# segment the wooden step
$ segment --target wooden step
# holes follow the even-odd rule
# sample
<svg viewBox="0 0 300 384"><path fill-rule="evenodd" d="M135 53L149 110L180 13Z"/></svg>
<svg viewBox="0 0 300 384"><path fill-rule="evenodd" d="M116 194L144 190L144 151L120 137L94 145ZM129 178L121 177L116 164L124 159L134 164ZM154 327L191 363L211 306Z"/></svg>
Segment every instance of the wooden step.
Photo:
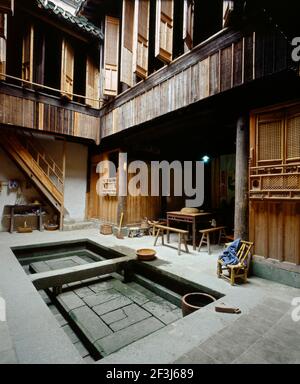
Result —
<svg viewBox="0 0 300 384"><path fill-rule="evenodd" d="M44 171L37 163L33 158L29 152L25 147L20 141L17 136L13 135L3 135L1 138L0 144L8 155L14 160L17 164L27 175L37 187L46 197L55 208L60 211L63 204L63 191L60 191Z"/></svg>

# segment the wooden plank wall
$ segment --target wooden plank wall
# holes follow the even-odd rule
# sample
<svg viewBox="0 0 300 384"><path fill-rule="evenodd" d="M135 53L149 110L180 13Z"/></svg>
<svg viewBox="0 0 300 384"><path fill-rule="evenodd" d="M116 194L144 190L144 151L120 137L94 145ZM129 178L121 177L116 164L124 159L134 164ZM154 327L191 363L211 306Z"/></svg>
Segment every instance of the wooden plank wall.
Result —
<svg viewBox="0 0 300 384"><path fill-rule="evenodd" d="M255 254L259 256L293 264L300 265L300 197L299 193L300 163L300 145L298 135L288 131L288 119L299 119L300 113L300 105L297 101L292 103L274 106L253 112L250 119L250 151L249 174L250 178L249 187L250 210L249 214L250 224L250 240L255 243ZM278 149L272 143L275 136L271 123L280 121L280 138L281 144ZM265 132L261 138L261 124L268 124L269 132L268 136ZM293 153L293 157L289 157L288 153ZM256 186L254 181L260 181ZM263 157L259 154L262 149Z"/></svg>
<svg viewBox="0 0 300 384"><path fill-rule="evenodd" d="M52 105L20 97L0 93L0 124L10 125L25 128L78 137L93 140L98 143L100 138L99 136L100 118L79 112L60 106Z"/></svg>
<svg viewBox="0 0 300 384"><path fill-rule="evenodd" d="M189 53L164 68L116 99L102 111L101 136L105 137L126 129L146 122L214 95L228 90L258 78L286 69L288 65L288 43L280 33L272 31L272 35L268 32L258 32L243 36L237 33L227 36L216 37L214 41L199 46Z"/></svg>
<svg viewBox="0 0 300 384"><path fill-rule="evenodd" d="M300 265L300 202L280 201L268 201L250 200L250 240L255 243L255 254L267 258L273 259L284 262Z"/></svg>
<svg viewBox="0 0 300 384"><path fill-rule="evenodd" d="M106 223L117 224L118 202L118 196L98 196L96 188L99 178L99 174L96 173L97 165L100 161L104 161L108 159L107 154L102 154L102 155L94 157L92 161L91 178L90 190L88 198L89 199L88 218L98 219ZM125 222L129 225L140 224L142 220L146 217L149 219L156 219L160 217L161 211L161 197L156 197L132 196L128 196L126 200L126 205ZM128 175L128 183L130 180L135 175ZM107 174L102 177L107 177L110 175Z"/></svg>

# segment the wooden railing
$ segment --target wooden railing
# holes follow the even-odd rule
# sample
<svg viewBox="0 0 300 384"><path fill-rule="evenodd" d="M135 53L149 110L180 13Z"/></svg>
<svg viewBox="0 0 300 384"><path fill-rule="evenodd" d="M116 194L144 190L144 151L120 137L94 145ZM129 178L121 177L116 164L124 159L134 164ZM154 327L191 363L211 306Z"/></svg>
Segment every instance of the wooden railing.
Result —
<svg viewBox="0 0 300 384"><path fill-rule="evenodd" d="M30 140L28 139L25 140L25 147L32 157L32 158L41 169L44 173L47 178L52 182L62 194L64 190L64 173L61 167L56 164L56 163L45 151L32 137Z"/></svg>
<svg viewBox="0 0 300 384"><path fill-rule="evenodd" d="M225 30L210 38L189 52L175 60L169 65L156 72L119 96L101 110L101 138L105 137L126 129L143 124L156 118L231 89L272 74L281 72L290 68L291 48L285 38L278 30L266 32L258 32L248 33L244 35L240 32Z"/></svg>
<svg viewBox="0 0 300 384"><path fill-rule="evenodd" d="M13 126L50 133L57 135L71 136L93 141L99 144L100 140L100 124L99 111L77 103L64 100L58 97L45 94L40 91L22 87L0 81L0 124L8 126Z"/></svg>
<svg viewBox="0 0 300 384"><path fill-rule="evenodd" d="M7 151L9 154L45 195L59 211L63 205L64 185L63 177L62 179L60 174L64 175L61 169L54 161L49 161L50 158L46 159L44 151L41 152L30 143L28 138L22 137L22 141L17 135L6 132L0 137L0 143L5 151Z"/></svg>

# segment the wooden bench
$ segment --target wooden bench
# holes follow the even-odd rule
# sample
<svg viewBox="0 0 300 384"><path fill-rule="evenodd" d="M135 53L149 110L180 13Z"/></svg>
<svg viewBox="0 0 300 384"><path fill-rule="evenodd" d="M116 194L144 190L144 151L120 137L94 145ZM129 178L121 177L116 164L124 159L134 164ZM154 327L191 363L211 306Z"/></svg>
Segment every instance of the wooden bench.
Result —
<svg viewBox="0 0 300 384"><path fill-rule="evenodd" d="M181 246L182 242L184 244L186 253L190 253L187 244L187 239L189 232L189 231L171 227L160 225L154 225L154 228L158 230L156 236L154 246L158 245L157 244L158 239L161 234L162 238L162 245L165 245L164 238L164 236L165 232L170 233L170 232L177 233L178 235L178 255L181 255Z"/></svg>
<svg viewBox="0 0 300 384"><path fill-rule="evenodd" d="M211 253L210 244L211 246L210 238L210 234L214 233L219 232L219 239L218 244L220 244L222 239L222 238L226 238L226 234L225 229L227 227L215 227L211 228L198 231L203 235L200 242L198 251L201 252L201 248L203 245L207 245L207 248L208 254L212 254Z"/></svg>

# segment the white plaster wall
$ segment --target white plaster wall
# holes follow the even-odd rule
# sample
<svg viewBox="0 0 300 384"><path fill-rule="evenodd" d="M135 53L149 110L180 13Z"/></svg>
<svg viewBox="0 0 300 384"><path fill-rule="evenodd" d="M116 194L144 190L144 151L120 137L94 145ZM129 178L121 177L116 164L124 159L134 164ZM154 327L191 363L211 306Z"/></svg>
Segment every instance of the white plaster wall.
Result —
<svg viewBox="0 0 300 384"><path fill-rule="evenodd" d="M66 147L66 174L64 199L65 209L65 221L85 221L86 205L87 177L88 147L77 143L67 142ZM64 146L62 141L54 140L49 140L46 135L45 139L39 138L39 143L53 159L58 165L62 167L63 151Z"/></svg>
<svg viewBox="0 0 300 384"><path fill-rule="evenodd" d="M86 202L87 180L88 158L88 148L84 145L73 143L67 143L66 160L66 170L65 193L65 220L83 221L86 217Z"/></svg>

